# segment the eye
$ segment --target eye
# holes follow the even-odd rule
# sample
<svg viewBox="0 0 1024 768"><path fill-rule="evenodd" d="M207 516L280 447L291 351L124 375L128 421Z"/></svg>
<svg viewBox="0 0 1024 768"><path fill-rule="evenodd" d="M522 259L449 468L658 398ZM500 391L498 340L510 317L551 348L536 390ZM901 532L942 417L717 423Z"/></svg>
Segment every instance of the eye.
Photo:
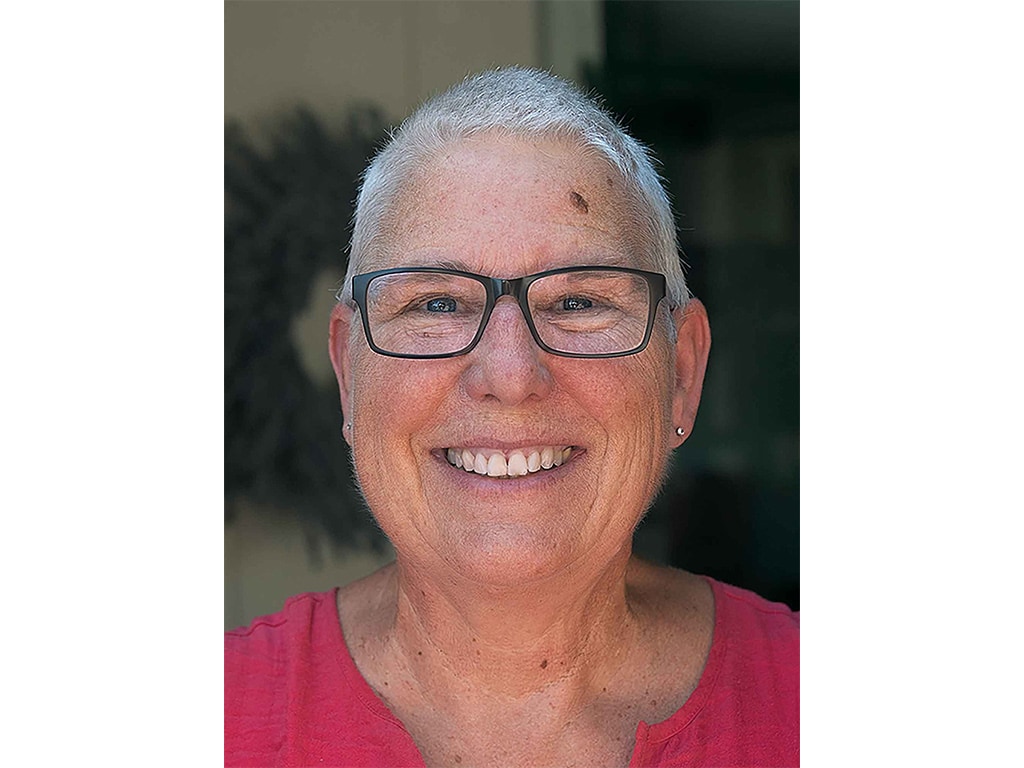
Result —
<svg viewBox="0 0 1024 768"><path fill-rule="evenodd" d="M592 308L592 303L589 299L577 297L568 297L562 301L564 311L565 310L582 310Z"/></svg>
<svg viewBox="0 0 1024 768"><path fill-rule="evenodd" d="M429 300L425 305L428 312L455 312L457 307L455 299L448 297Z"/></svg>

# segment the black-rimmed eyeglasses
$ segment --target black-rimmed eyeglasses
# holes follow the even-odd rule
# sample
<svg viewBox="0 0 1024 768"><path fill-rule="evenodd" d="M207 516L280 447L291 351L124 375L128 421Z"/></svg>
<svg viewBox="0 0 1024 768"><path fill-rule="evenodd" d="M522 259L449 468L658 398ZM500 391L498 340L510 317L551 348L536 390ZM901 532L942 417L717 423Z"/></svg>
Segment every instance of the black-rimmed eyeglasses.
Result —
<svg viewBox="0 0 1024 768"><path fill-rule="evenodd" d="M589 266L561 268L513 279L502 279L456 270L429 267L388 269L357 275L352 280L353 299L359 308L368 344L377 353L391 357L424 359L453 357L471 352L482 336L497 300L506 295L516 298L535 341L542 350L555 355L582 358L610 358L641 352L649 342L659 301L667 295L665 275L622 267Z"/></svg>

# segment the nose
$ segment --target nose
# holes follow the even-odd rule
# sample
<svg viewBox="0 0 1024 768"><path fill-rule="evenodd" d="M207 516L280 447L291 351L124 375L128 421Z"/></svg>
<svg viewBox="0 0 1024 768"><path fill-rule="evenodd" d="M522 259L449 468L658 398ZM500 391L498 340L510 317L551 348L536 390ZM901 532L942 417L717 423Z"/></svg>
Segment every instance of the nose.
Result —
<svg viewBox="0 0 1024 768"><path fill-rule="evenodd" d="M519 306L511 296L504 296L497 301L479 343L467 356L468 365L464 374L466 390L475 399L494 399L506 405L517 405L532 398L541 399L548 395L552 386L551 375L544 361L545 353L537 346Z"/></svg>

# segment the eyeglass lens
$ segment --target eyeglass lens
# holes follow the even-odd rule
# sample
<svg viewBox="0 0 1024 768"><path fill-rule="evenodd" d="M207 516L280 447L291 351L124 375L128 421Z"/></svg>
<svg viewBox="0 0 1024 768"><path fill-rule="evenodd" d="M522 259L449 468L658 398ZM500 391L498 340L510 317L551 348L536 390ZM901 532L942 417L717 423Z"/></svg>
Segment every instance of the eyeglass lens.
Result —
<svg viewBox="0 0 1024 768"><path fill-rule="evenodd" d="M536 333L544 344L555 351L577 354L612 354L633 349L641 344L647 331L650 297L647 281L640 275L623 272L581 270L547 275L530 283L527 290L527 302ZM368 285L366 304L371 337L377 346L388 352L412 355L444 355L462 351L472 342L481 326L487 306L487 290L482 282L465 276L431 272L401 272L377 276Z"/></svg>

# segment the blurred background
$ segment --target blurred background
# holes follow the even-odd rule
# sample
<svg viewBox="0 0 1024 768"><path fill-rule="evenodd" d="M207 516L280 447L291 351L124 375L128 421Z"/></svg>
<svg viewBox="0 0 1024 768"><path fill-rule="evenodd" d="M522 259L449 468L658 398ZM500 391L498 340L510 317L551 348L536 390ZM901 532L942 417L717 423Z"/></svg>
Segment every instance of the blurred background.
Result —
<svg viewBox="0 0 1024 768"><path fill-rule="evenodd" d="M335 288L342 279L357 179L386 131L429 96L474 71L507 64L542 67L597 91L635 136L652 147L663 164L692 291L708 306L713 342L702 404L692 437L676 452L670 480L635 535L635 550L649 559L708 574L799 608L799 4L788 0L706 0L627 2L609 0L397 1L228 0L225 11L225 629L279 609L288 596L348 583L391 559L389 548L353 489L337 392L327 353L327 325Z"/></svg>

